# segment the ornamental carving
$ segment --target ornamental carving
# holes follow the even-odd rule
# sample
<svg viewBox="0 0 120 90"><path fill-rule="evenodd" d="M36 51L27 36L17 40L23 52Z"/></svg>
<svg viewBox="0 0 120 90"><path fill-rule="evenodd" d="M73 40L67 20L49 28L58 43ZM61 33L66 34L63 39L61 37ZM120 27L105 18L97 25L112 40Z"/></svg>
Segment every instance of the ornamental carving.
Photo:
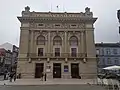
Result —
<svg viewBox="0 0 120 90"><path fill-rule="evenodd" d="M59 35L57 36L64 37L64 32L60 31L53 31L50 33L50 37L53 38L53 37Z"/></svg>
<svg viewBox="0 0 120 90"><path fill-rule="evenodd" d="M45 29L65 29L63 28L68 29L66 28L70 29L68 28L72 29L85 28L85 24L83 23L79 24L75 24L65 23L61 24L63 23L58 24L54 23L44 23L43 26L39 26L39 24L37 23L31 23L30 26L32 28Z"/></svg>
<svg viewBox="0 0 120 90"><path fill-rule="evenodd" d="M46 37L48 36L48 32L47 31L43 31L41 30L39 31L35 31L35 37L39 37L37 36L42 35Z"/></svg>
<svg viewBox="0 0 120 90"><path fill-rule="evenodd" d="M79 24L79 28L85 28L85 24L83 23L81 24Z"/></svg>
<svg viewBox="0 0 120 90"><path fill-rule="evenodd" d="M30 23L30 27L34 28L35 26L36 28L36 24L34 23Z"/></svg>

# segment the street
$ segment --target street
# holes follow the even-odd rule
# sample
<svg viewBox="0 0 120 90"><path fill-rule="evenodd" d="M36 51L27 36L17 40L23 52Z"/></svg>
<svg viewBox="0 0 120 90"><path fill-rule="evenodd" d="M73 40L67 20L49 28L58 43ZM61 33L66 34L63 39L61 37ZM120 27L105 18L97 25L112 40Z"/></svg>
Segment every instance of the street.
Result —
<svg viewBox="0 0 120 90"><path fill-rule="evenodd" d="M0 90L106 90L104 88L100 86L86 85L46 85L32 86L26 86L22 85L24 86L0 86Z"/></svg>

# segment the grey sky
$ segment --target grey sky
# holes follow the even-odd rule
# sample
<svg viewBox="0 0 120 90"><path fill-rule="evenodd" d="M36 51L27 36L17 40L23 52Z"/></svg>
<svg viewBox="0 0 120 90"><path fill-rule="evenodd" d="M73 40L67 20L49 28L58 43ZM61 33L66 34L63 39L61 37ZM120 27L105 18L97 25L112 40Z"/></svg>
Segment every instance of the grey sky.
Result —
<svg viewBox="0 0 120 90"><path fill-rule="evenodd" d="M93 11L95 17L98 17L98 19L96 23L95 24L95 41L98 42L116 42L120 41L120 38L118 32L118 21L116 15L117 10L120 9L120 0L0 0L1 1L0 4L0 44L4 43L5 42L9 42L16 45L19 45L20 23L17 19L18 18L16 17L21 15L21 11L25 9L23 8L28 5L31 9L31 11L50 11L52 5L52 11L57 11L57 10L56 6L59 5L59 11L76 12L84 12L84 8L88 6L89 7L91 8L91 11ZM64 6L64 10L63 8Z"/></svg>

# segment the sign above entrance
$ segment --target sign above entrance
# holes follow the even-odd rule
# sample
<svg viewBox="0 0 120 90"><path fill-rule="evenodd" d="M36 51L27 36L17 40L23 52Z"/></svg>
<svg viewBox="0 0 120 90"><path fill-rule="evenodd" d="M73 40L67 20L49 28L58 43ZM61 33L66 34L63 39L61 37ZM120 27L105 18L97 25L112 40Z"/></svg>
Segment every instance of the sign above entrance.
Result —
<svg viewBox="0 0 120 90"><path fill-rule="evenodd" d="M68 72L69 70L68 69L68 65L64 65L64 72Z"/></svg>

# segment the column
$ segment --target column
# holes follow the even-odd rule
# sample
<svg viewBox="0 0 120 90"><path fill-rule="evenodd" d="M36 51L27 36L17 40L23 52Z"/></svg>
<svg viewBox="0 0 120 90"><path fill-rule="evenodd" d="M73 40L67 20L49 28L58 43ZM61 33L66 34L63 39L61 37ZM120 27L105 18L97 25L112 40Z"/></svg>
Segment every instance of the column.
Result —
<svg viewBox="0 0 120 90"><path fill-rule="evenodd" d="M63 32L66 34L64 34L65 36L64 43L65 41L64 46L64 52L66 56L67 54L67 31Z"/></svg>
<svg viewBox="0 0 120 90"><path fill-rule="evenodd" d="M30 40L31 38L30 47L30 53L33 53L33 47L34 49L33 44L34 44L33 39L33 31L31 31L31 33Z"/></svg>
<svg viewBox="0 0 120 90"><path fill-rule="evenodd" d="M85 53L84 48L85 48L85 44L84 41L85 43L84 38L84 33L85 32L81 31L81 53Z"/></svg>
<svg viewBox="0 0 120 90"><path fill-rule="evenodd" d="M48 43L47 47L48 45L47 49L48 47L47 51L49 52L47 52L49 56L50 55L51 49L51 42L50 42L51 40L50 35L50 30L48 33L48 40L47 45Z"/></svg>

